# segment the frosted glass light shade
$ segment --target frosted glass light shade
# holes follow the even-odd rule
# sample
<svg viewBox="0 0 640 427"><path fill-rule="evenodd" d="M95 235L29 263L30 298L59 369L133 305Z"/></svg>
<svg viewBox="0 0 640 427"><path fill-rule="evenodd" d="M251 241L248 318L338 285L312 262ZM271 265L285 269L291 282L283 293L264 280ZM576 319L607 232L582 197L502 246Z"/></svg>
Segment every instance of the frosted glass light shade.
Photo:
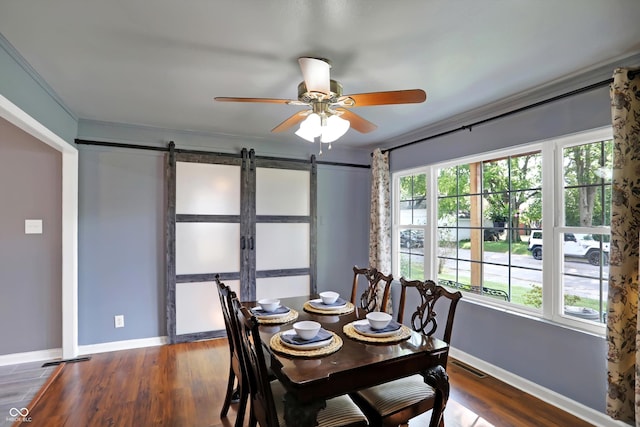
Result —
<svg viewBox="0 0 640 427"><path fill-rule="evenodd" d="M312 113L300 124L300 128L294 133L304 139L310 142L314 142L316 137L320 136L322 131L321 123L321 119L319 115L315 113Z"/></svg>
<svg viewBox="0 0 640 427"><path fill-rule="evenodd" d="M332 115L326 121L326 126L322 127L321 143L329 143L335 141L346 133L350 127L350 122L339 117L340 116Z"/></svg>

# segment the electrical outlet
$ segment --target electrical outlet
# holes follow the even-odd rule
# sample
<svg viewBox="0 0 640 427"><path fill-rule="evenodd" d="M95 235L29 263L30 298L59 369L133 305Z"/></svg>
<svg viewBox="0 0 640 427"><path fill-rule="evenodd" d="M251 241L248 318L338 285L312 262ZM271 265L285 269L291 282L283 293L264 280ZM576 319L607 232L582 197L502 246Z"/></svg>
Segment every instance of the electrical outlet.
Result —
<svg viewBox="0 0 640 427"><path fill-rule="evenodd" d="M115 328L123 328L124 326L124 315L117 315L115 316L114 317L114 324Z"/></svg>

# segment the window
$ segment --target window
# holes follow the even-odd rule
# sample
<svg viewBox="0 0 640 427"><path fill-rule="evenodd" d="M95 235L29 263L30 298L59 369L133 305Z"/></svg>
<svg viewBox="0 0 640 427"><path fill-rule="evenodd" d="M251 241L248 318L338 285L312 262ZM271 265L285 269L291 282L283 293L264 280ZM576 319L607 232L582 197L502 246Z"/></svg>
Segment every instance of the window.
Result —
<svg viewBox="0 0 640 427"><path fill-rule="evenodd" d="M399 226L397 230L396 240L398 247L397 251L399 264L399 271L401 275L415 279L424 280L425 259L424 255L425 247L425 231L427 222L426 195L426 188L427 182L425 173L418 173L400 177L398 181L397 194L399 194L398 210Z"/></svg>
<svg viewBox="0 0 640 427"><path fill-rule="evenodd" d="M542 168L542 158L540 150L441 168L437 169L438 205L438 266L437 277L440 282L477 294L527 307L528 296L541 281L540 270L528 254L525 237L531 228L535 228L541 222Z"/></svg>
<svg viewBox="0 0 640 427"><path fill-rule="evenodd" d="M608 270L611 189L612 142L607 129L430 166L416 172L394 174L394 213L394 275L414 279L434 278L441 284L463 291L470 298L596 332L604 332ZM426 236L433 236L433 244L424 244Z"/></svg>
<svg viewBox="0 0 640 427"><path fill-rule="evenodd" d="M609 269L608 265L612 190L611 184L613 153L613 140L607 139L583 143L570 141L560 145L561 159L556 163L561 164L562 180L558 187L563 187L560 196L564 222L556 230L559 239L563 241L562 251L564 256L561 262L561 275L563 312L565 316L572 316L597 322L605 322Z"/></svg>

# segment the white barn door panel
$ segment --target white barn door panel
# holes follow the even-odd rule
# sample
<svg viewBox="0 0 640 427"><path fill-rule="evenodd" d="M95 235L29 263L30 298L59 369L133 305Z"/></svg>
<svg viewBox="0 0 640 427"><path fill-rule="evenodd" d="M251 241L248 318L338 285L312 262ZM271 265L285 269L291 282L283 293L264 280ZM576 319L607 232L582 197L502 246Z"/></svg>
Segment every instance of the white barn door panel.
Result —
<svg viewBox="0 0 640 427"><path fill-rule="evenodd" d="M236 292L241 300L253 300L265 297L282 297L304 295L316 292L316 190L317 184L315 158L309 162L289 159L256 158L253 151L242 150L241 156L211 153L177 151L171 143L167 164L167 333L171 343L192 341L225 335L225 328L215 282L216 274Z"/></svg>

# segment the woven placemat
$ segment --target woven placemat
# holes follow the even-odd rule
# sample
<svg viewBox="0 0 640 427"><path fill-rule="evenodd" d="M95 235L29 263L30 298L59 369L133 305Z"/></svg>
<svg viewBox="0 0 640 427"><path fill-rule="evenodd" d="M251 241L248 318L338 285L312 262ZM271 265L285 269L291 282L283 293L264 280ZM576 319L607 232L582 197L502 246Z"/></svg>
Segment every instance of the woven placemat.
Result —
<svg viewBox="0 0 640 427"><path fill-rule="evenodd" d="M357 332L353 325L353 322L346 324L343 328L343 332L350 338L360 341L368 342L373 343L393 343L402 341L408 339L411 335L411 329L404 325L403 324L396 334L388 336L382 337L371 337L363 335Z"/></svg>
<svg viewBox="0 0 640 427"><path fill-rule="evenodd" d="M281 324L289 322L297 319L299 314L296 310L290 308L290 311L282 316L272 317L256 317L259 324Z"/></svg>
<svg viewBox="0 0 640 427"><path fill-rule="evenodd" d="M333 339L329 345L320 348L307 350L297 349L288 347L282 343L280 336L282 332L277 333L271 337L270 344L271 349L279 353L291 356L302 357L316 357L329 355L337 351L342 347L343 343L342 339L332 331L328 331L333 335Z"/></svg>
<svg viewBox="0 0 640 427"><path fill-rule="evenodd" d="M303 304L304 310L313 313L320 314L335 315L344 314L348 314L354 311L355 307L351 302L347 302L345 306L340 308L332 309L321 309L317 308L312 305L308 301Z"/></svg>

